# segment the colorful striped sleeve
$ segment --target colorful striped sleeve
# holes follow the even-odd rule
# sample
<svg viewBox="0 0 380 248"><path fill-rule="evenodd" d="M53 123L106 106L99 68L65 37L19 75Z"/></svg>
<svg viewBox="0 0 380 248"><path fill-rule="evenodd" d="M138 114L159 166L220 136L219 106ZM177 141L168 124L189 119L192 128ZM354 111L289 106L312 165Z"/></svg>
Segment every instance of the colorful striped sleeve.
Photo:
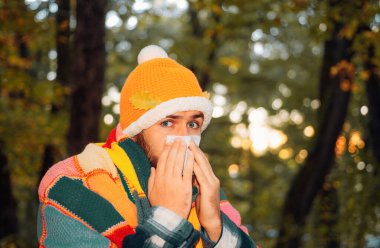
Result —
<svg viewBox="0 0 380 248"><path fill-rule="evenodd" d="M107 200L84 186L82 180L65 176L61 176L52 182L40 198L41 202L39 212L38 237L41 247L83 247L88 242L90 247L111 247L120 246L124 237L135 233L134 228L132 228ZM93 246L94 242L97 245Z"/></svg>
<svg viewBox="0 0 380 248"><path fill-rule="evenodd" d="M44 230L42 233L42 228L38 231L40 239L40 247L102 247L112 247L110 240L91 229L79 221L63 213L55 207L50 205L45 205L42 212L40 207L40 209L38 218L42 221L44 226ZM39 215L43 212L43 216Z"/></svg>

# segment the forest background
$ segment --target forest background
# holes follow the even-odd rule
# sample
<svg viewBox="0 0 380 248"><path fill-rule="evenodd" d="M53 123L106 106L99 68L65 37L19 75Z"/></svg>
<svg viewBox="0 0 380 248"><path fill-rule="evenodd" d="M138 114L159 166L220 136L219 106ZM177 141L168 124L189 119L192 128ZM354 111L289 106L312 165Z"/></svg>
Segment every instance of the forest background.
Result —
<svg viewBox="0 0 380 248"><path fill-rule="evenodd" d="M52 164L82 150L87 143L103 141L118 122L120 90L127 76L136 65L136 54L147 44L158 44L166 50L170 56L193 70L200 82L203 89L208 91L215 106L211 126L203 135L201 147L208 155L225 192L235 207L239 210L252 238L262 247L380 247L380 0L286 0L282 1L266 0L255 1L233 0L108 0L0 0L0 247L36 247L38 243L36 235L36 218L38 203L37 191L40 178Z"/></svg>

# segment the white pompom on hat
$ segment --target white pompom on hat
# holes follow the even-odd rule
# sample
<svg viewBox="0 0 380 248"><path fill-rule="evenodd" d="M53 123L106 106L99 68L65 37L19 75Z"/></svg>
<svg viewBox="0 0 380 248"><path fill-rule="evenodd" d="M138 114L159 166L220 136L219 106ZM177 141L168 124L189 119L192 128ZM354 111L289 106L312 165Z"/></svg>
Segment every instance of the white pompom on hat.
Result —
<svg viewBox="0 0 380 248"><path fill-rule="evenodd" d="M168 54L160 47L156 45L150 45L143 48L138 55L137 59L139 65L145 62L153 59L162 58L168 58Z"/></svg>

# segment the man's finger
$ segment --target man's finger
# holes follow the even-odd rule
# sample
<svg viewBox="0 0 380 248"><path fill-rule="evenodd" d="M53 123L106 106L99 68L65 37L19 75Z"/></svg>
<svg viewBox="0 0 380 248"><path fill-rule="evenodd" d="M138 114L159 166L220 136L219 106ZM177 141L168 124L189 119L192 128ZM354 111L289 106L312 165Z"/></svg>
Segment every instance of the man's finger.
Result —
<svg viewBox="0 0 380 248"><path fill-rule="evenodd" d="M168 154L168 155L165 168L165 175L173 175L173 168L176 164L178 150L180 146L181 142L182 141L178 140L179 139L175 140Z"/></svg>
<svg viewBox="0 0 380 248"><path fill-rule="evenodd" d="M202 158L204 159L202 160L208 161L207 157L206 156L200 148L199 146L195 145L196 144L192 141L190 141L190 145L189 147L194 151L196 151L200 153Z"/></svg>
<svg viewBox="0 0 380 248"><path fill-rule="evenodd" d="M161 154L158 160L157 165L156 172L159 177L160 177L164 174L167 160L169 151L170 151L172 144L165 144L165 145Z"/></svg>
<svg viewBox="0 0 380 248"><path fill-rule="evenodd" d="M182 141L181 141L179 146L175 163L173 167L173 171L172 173L176 176L177 176L181 177L182 175L183 170L185 161L186 149L186 144Z"/></svg>
<svg viewBox="0 0 380 248"><path fill-rule="evenodd" d="M192 181L194 166L195 161L194 160L194 155L192 151L190 150L188 150L188 155L186 163L183 170L183 180L188 183L191 183Z"/></svg>
<svg viewBox="0 0 380 248"><path fill-rule="evenodd" d="M210 181L208 177L207 177L205 173L202 169L200 165L195 161L194 164L194 173L199 184L200 188L201 189L205 187L207 187L207 185L210 185Z"/></svg>
<svg viewBox="0 0 380 248"><path fill-rule="evenodd" d="M190 145L190 149L193 151L194 155L195 161L200 167L200 168L204 173L207 178L210 182L213 180L214 174L210 164L206 158L203 154L203 153L196 145L191 142Z"/></svg>

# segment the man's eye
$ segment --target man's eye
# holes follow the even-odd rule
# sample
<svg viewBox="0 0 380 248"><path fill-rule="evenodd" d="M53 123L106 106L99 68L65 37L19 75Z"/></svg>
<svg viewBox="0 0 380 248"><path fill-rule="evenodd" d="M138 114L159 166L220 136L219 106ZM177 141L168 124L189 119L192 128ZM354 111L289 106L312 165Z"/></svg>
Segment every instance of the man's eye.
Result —
<svg viewBox="0 0 380 248"><path fill-rule="evenodd" d="M170 121L163 121L161 124L161 126L166 127L170 127L174 124Z"/></svg>
<svg viewBox="0 0 380 248"><path fill-rule="evenodd" d="M194 129L199 128L199 124L196 122L190 122L188 125L189 127Z"/></svg>

